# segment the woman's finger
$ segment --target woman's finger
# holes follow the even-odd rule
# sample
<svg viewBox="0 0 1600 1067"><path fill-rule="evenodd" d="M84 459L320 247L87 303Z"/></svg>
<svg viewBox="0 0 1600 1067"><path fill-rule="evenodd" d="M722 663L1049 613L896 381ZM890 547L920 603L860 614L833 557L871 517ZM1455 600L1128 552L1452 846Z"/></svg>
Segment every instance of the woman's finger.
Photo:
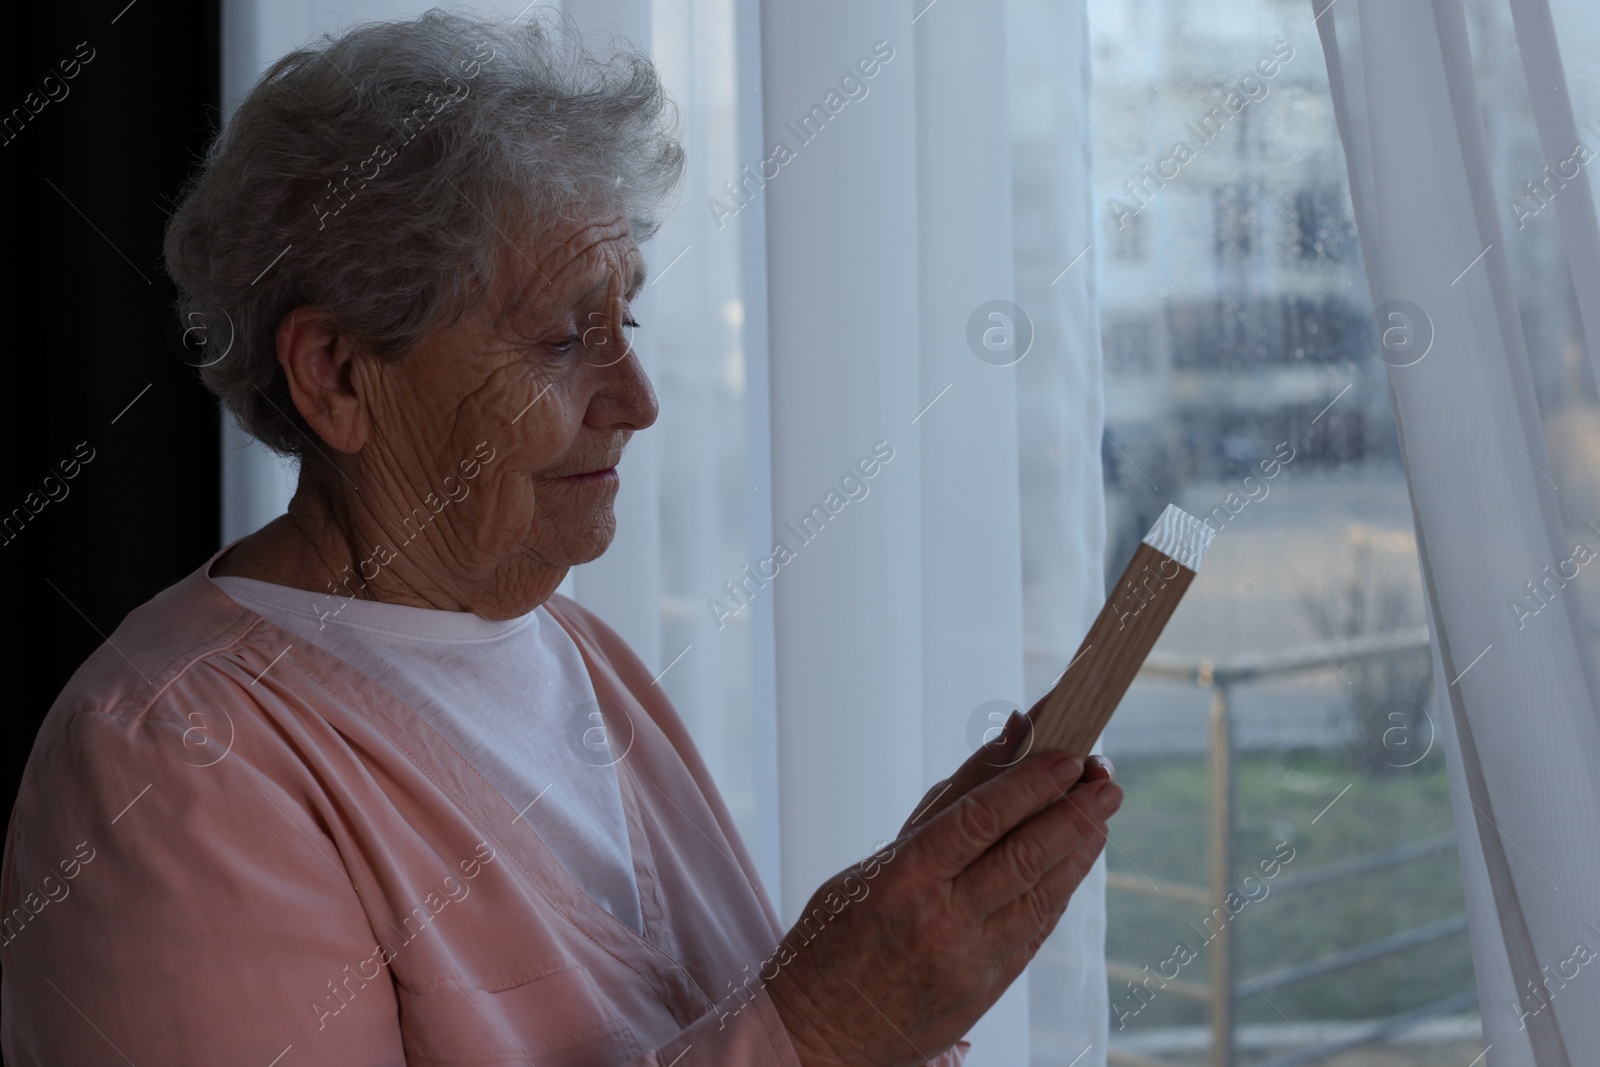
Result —
<svg viewBox="0 0 1600 1067"><path fill-rule="evenodd" d="M1106 756L1099 754L1092 754L1086 761L1083 781L1088 782L1100 780L1115 781L1115 771L1111 760Z"/></svg>
<svg viewBox="0 0 1600 1067"><path fill-rule="evenodd" d="M1032 725L1025 715L1014 711L999 734L985 742L948 778L938 783L924 795L902 832L907 832L930 821L972 789L995 776L1027 755L1032 741Z"/></svg>
<svg viewBox="0 0 1600 1067"><path fill-rule="evenodd" d="M939 878L954 879L985 854L1014 827L1065 792L1082 774L1082 760L1065 753L1050 753L1025 760L977 786L918 829L910 845L923 856L932 874Z"/></svg>
<svg viewBox="0 0 1600 1067"><path fill-rule="evenodd" d="M1112 782L1099 781L1078 785L1044 809L1016 827L954 881L953 894L965 900L973 912L986 918L1039 887L1048 873L1078 849L1098 850L1105 840L1104 822L1120 805L1123 791Z"/></svg>
<svg viewBox="0 0 1600 1067"><path fill-rule="evenodd" d="M984 938L989 944L1014 945L1030 959L1061 918L1072 895L1086 877L1103 850L1104 837L1100 836L1074 851L1049 871L1030 892L990 915L984 927Z"/></svg>

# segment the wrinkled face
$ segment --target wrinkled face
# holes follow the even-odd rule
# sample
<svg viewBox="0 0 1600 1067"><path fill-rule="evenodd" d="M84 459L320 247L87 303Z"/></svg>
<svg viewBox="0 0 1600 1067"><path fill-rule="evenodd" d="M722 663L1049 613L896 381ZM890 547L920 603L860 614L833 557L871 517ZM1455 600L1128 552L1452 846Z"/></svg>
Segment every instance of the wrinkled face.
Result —
<svg viewBox="0 0 1600 1067"><path fill-rule="evenodd" d="M368 480L383 482L378 499L365 484L356 495L380 517L387 512L400 556L423 523L429 549L452 578L489 593L476 608L492 618L530 609L572 565L595 559L609 546L615 527L616 465L633 431L653 424L658 412L656 397L627 339L632 320L629 304L644 282L644 264L623 216L602 213L553 226L534 239L506 245L498 288L481 306L427 335L406 357L395 363L364 362L357 374L373 375L369 434L359 465Z"/></svg>

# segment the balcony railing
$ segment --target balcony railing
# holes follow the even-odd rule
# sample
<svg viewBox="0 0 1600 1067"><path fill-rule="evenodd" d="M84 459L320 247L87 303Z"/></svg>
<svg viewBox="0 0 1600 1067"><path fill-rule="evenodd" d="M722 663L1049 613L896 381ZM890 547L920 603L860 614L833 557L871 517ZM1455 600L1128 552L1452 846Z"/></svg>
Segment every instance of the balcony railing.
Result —
<svg viewBox="0 0 1600 1067"><path fill-rule="evenodd" d="M1234 867L1232 849L1235 814L1233 766L1235 754L1229 698L1235 686L1333 669L1339 665L1429 649L1428 629L1421 629L1357 638L1301 651L1243 655L1224 662L1182 660L1152 654L1139 677L1185 682L1211 691L1208 725L1209 801L1208 824L1209 878L1206 886L1154 881L1118 872L1107 873L1107 889L1193 903L1227 912L1225 900L1233 887ZM1223 924L1209 945L1207 981L1167 980L1163 989L1207 1005L1212 1038L1209 1067L1235 1067L1235 1003L1239 997L1288 986L1397 953L1466 930L1466 916L1456 915L1241 979L1237 974L1231 924ZM1467 991L1379 1021L1334 1043L1277 1056L1254 1067L1292 1067L1322 1061L1329 1055L1380 1042L1433 1017L1468 1010L1476 1004L1476 994ZM1274 883L1274 895L1383 870L1455 848L1454 834L1409 842L1282 878ZM1112 1046L1107 1062L1125 1067L1172 1067L1168 1063ZM1110 960L1106 967L1110 980L1138 982L1146 976L1140 968Z"/></svg>

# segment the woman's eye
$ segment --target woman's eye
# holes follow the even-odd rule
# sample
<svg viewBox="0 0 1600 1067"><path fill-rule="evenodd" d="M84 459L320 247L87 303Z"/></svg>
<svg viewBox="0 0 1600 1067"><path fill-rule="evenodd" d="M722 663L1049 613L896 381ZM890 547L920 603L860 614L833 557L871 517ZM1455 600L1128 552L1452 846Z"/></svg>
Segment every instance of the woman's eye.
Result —
<svg viewBox="0 0 1600 1067"><path fill-rule="evenodd" d="M546 343L548 348L558 354L570 354L574 348L581 344L586 345L590 342L586 338L587 333L600 328L596 327L582 334L574 334L560 341ZM621 324L629 328L637 328L641 325L631 317ZM603 339L596 339L596 343L604 343Z"/></svg>

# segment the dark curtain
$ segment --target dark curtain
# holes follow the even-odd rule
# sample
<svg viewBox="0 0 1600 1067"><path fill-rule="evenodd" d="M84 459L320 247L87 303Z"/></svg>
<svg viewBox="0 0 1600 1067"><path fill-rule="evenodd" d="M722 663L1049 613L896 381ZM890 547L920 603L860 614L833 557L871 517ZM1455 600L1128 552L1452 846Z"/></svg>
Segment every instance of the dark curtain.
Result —
<svg viewBox="0 0 1600 1067"><path fill-rule="evenodd" d="M0 290L6 309L0 433L0 590L4 601L0 669L5 733L0 788L8 818L38 726L71 674L132 609L201 564L219 544L219 415L196 375L169 347L168 328L174 292L161 267L161 235L171 204L219 120L219 5L213 0L21 1L7 6L0 42L0 171L5 239Z"/></svg>

